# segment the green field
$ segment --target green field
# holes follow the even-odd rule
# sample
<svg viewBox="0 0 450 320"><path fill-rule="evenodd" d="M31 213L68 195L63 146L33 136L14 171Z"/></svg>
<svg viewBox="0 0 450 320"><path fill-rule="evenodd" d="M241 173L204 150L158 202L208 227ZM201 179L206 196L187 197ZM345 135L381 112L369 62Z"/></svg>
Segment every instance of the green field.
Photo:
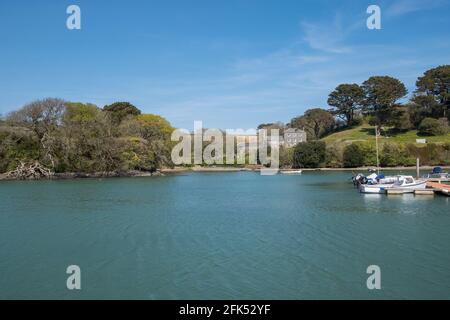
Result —
<svg viewBox="0 0 450 320"><path fill-rule="evenodd" d="M322 139L324 141L328 144L349 144L353 142L362 141L372 142L375 143L375 130L373 126L367 125L363 125L350 129L334 133ZM409 143L416 144L416 139L426 139L428 143L450 143L450 134L439 136L419 136L417 130L411 130L411 131L399 133L382 133L382 135L379 139L379 144L388 143L398 143L407 144Z"/></svg>

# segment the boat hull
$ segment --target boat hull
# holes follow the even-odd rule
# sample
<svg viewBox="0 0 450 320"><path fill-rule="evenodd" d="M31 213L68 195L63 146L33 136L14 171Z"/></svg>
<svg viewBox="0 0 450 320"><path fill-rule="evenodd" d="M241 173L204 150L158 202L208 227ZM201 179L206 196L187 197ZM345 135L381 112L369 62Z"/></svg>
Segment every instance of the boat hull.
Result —
<svg viewBox="0 0 450 320"><path fill-rule="evenodd" d="M302 171L300 170L298 171L281 171L280 173L284 175L301 175L302 173Z"/></svg>
<svg viewBox="0 0 450 320"><path fill-rule="evenodd" d="M416 190L421 190L426 189L426 185L427 185L426 181L417 182L412 184L407 185L397 186L395 184L385 185L363 185L359 188L361 193L374 194L383 194L388 193L395 194L412 193Z"/></svg>
<svg viewBox="0 0 450 320"><path fill-rule="evenodd" d="M389 186L385 186L369 185L364 185L360 187L360 192L366 194L385 194L387 189L389 188Z"/></svg>

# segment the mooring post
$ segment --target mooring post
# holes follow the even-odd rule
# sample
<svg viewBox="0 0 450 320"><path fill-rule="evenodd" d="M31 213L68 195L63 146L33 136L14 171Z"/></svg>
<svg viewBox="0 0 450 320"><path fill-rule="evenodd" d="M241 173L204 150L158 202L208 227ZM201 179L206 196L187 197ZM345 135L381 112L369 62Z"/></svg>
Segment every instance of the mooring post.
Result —
<svg viewBox="0 0 450 320"><path fill-rule="evenodd" d="M418 157L416 160L416 172L417 180L420 176L420 160Z"/></svg>

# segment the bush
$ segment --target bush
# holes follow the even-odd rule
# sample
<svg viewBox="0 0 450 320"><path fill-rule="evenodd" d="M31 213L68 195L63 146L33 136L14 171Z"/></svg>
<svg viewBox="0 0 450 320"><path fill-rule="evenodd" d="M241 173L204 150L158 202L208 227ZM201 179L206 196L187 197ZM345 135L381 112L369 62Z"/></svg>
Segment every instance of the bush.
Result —
<svg viewBox="0 0 450 320"><path fill-rule="evenodd" d="M419 158L421 165L437 166L438 165L450 165L450 143L442 144L437 144L431 143L424 146L423 145L419 146L414 144L410 144L406 145L407 152L413 159Z"/></svg>
<svg viewBox="0 0 450 320"><path fill-rule="evenodd" d="M372 166L376 165L376 152L375 148L372 144L366 143L354 143L345 147L343 154L343 163L344 167L351 168L365 166Z"/></svg>
<svg viewBox="0 0 450 320"><path fill-rule="evenodd" d="M326 158L325 163L326 167L333 168L341 168L343 165L343 150L339 145L333 144L331 144L326 146Z"/></svg>
<svg viewBox="0 0 450 320"><path fill-rule="evenodd" d="M295 168L316 168L320 166L325 160L326 146L325 142L321 141L310 141L312 142L301 143L296 146L294 150L293 160L293 164Z"/></svg>
<svg viewBox="0 0 450 320"><path fill-rule="evenodd" d="M355 167L360 167L364 165L365 163L365 157L366 157L363 150L359 144L351 144L347 146L346 146L343 153L343 163L344 167L350 168Z"/></svg>
<svg viewBox="0 0 450 320"><path fill-rule="evenodd" d="M444 118L442 119L426 118L421 121L421 122L419 126L419 134L434 136L443 135L449 132L448 120Z"/></svg>
<svg viewBox="0 0 450 320"><path fill-rule="evenodd" d="M293 166L293 162L294 150L295 149L291 148L280 147L279 154L280 167L285 168L289 168Z"/></svg>
<svg viewBox="0 0 450 320"><path fill-rule="evenodd" d="M402 166L411 166L415 165L415 157L410 155L404 145L399 145L386 143L383 148L381 155L380 162L381 166L387 167Z"/></svg>

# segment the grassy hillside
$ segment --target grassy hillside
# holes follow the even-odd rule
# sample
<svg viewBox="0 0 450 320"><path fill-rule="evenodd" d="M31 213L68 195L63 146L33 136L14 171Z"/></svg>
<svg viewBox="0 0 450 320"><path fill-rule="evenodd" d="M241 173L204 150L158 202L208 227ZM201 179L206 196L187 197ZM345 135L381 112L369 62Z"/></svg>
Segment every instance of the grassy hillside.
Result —
<svg viewBox="0 0 450 320"><path fill-rule="evenodd" d="M375 143L375 132L374 127L367 125L363 125L332 134L322 139L324 141L328 144L349 144L358 141L366 141ZM380 145L387 142L396 143L416 143L416 139L426 139L428 143L450 143L450 134L439 136L422 136L418 135L416 130L412 130L407 132L394 134L392 133L382 135L379 139Z"/></svg>

